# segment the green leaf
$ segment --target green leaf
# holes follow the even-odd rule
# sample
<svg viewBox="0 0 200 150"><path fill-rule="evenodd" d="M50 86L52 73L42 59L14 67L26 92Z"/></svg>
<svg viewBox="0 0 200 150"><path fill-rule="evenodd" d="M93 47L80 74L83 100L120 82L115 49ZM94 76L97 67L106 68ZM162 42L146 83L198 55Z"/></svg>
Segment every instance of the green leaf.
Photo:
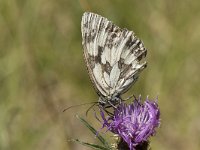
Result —
<svg viewBox="0 0 200 150"><path fill-rule="evenodd" d="M86 127L90 129L90 131L96 135L99 140L106 148L111 149L111 148L107 141L99 134L97 134L97 132L86 120L81 117L77 115L76 116Z"/></svg>
<svg viewBox="0 0 200 150"><path fill-rule="evenodd" d="M88 147L92 148L96 150L112 150L109 148L103 147L99 145L89 143L80 141L81 140L76 139L72 139L71 141L78 142L78 143Z"/></svg>

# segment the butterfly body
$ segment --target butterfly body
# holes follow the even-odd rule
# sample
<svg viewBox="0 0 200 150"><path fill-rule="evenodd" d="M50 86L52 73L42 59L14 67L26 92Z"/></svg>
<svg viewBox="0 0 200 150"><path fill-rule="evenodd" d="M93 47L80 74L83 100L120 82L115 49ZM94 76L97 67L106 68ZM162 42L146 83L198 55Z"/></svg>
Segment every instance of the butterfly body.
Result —
<svg viewBox="0 0 200 150"><path fill-rule="evenodd" d="M109 106L116 107L116 105L120 103L122 100L120 96L121 95L117 95L115 96L110 97L112 98L102 97L104 96L99 96L99 100L98 101L101 107L102 106L104 108L111 107Z"/></svg>
<svg viewBox="0 0 200 150"><path fill-rule="evenodd" d="M99 104L105 106L115 106L122 101L120 96L128 90L136 81L140 72L145 68L147 63L141 61L146 55L147 51L143 44L141 40L136 37L133 32L126 29L122 29L117 26L107 19L99 15L87 12L83 15L81 24L82 36L83 41L82 41L84 52L84 56L90 78L96 91L99 96Z"/></svg>

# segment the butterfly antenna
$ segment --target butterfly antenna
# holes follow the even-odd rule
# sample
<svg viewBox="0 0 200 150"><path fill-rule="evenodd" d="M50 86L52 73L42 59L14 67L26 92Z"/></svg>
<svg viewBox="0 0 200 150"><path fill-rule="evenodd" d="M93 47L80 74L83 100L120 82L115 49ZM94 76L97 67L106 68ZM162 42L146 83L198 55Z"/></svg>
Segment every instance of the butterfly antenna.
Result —
<svg viewBox="0 0 200 150"><path fill-rule="evenodd" d="M93 104L88 108L86 112L86 116L87 116L89 111L96 105L98 104L98 102L94 102L94 104Z"/></svg>
<svg viewBox="0 0 200 150"><path fill-rule="evenodd" d="M94 105L98 102L89 102L91 103L86 103L75 105L68 107L62 111L64 112L72 108L85 105L92 104Z"/></svg>

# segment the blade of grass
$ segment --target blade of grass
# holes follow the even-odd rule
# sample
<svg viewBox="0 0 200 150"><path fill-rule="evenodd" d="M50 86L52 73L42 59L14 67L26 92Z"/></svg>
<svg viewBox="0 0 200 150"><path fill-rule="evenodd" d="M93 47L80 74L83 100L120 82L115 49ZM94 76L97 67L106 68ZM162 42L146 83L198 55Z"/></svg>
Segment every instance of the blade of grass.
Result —
<svg viewBox="0 0 200 150"><path fill-rule="evenodd" d="M92 148L96 150L112 150L109 148L103 147L99 145L89 143L81 141L77 139L72 139L71 141L75 142L79 142L78 143L88 147Z"/></svg>
<svg viewBox="0 0 200 150"><path fill-rule="evenodd" d="M77 115L76 116L86 127L90 129L91 132L95 134L100 141L106 148L111 149L110 146L106 140L99 134L97 134L97 132L86 120L81 117Z"/></svg>

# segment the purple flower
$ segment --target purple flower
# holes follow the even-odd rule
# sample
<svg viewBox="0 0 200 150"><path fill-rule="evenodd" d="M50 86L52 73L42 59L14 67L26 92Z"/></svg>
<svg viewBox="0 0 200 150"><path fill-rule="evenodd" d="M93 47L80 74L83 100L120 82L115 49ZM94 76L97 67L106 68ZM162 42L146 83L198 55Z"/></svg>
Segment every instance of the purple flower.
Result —
<svg viewBox="0 0 200 150"><path fill-rule="evenodd" d="M124 103L122 103L114 110L114 114L112 116L108 116L106 117L102 109L101 112L101 116L103 120L103 127L107 127L108 130L114 133L119 135L128 145L130 149L130 150L134 150L137 145L142 144L142 143L147 141L149 137L155 134L155 128L159 126L160 122L160 112L157 103L154 101L149 101L148 99L142 104L140 99L140 97L138 101L136 98L133 103L128 105Z"/></svg>

